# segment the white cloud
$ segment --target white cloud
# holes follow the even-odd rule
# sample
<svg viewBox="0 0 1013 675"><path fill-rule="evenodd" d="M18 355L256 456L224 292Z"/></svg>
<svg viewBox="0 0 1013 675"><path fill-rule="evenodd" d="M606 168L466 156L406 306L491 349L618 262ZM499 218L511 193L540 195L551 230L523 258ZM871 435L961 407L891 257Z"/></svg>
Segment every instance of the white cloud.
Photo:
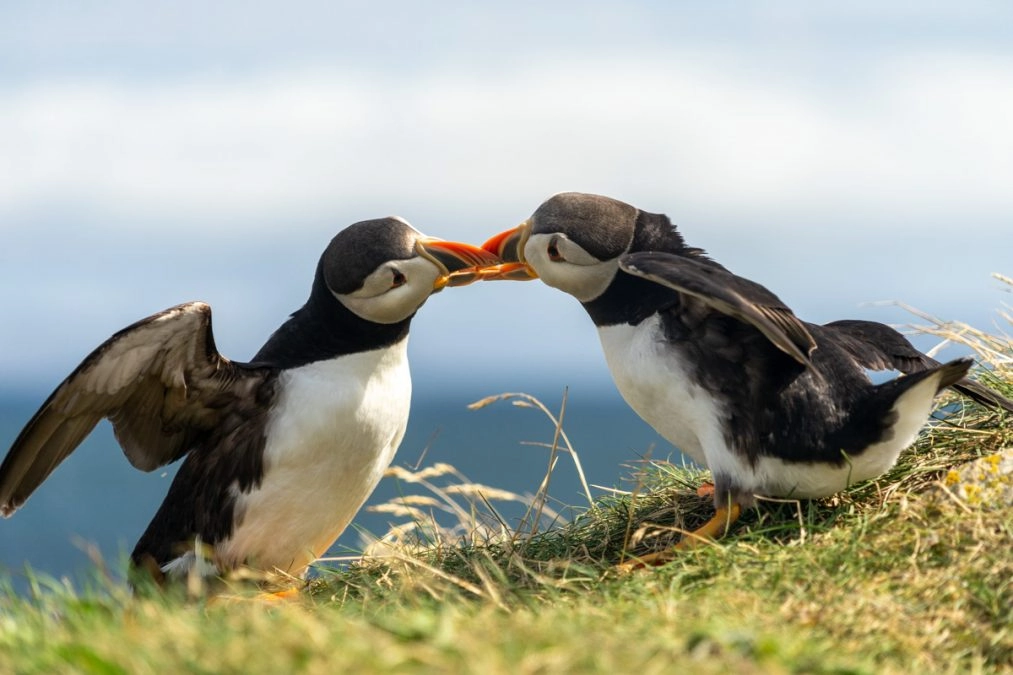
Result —
<svg viewBox="0 0 1013 675"><path fill-rule="evenodd" d="M450 208L456 203L504 205L521 195L525 205L564 188L611 192L655 209L719 210L733 217L768 206L790 213L849 210L908 216L1013 212L1013 89L1013 64L983 56L930 51L889 61L855 81L813 82L797 73L758 73L694 51L650 59L558 61L541 69L523 69L488 79L462 69L413 77L303 69L227 79L197 78L128 86L91 78L23 85L0 92L0 214L30 213L41 204L63 203L134 224L157 215L180 222L267 220L325 213L339 205L390 202Z"/></svg>
<svg viewBox="0 0 1013 675"><path fill-rule="evenodd" d="M520 220L553 192L573 189L606 193L673 216L692 244L705 247L730 268L769 286L807 318L823 321L848 316L904 321L904 314L857 308L861 302L893 298L982 326L998 303L987 275L1008 265L1013 238L1013 63L983 51L942 49L904 50L848 61L849 54L820 54L822 61L796 62L790 57L752 59L748 49L713 47L652 48L621 54L558 51L543 60L534 54L493 74L481 66L421 63L417 70L281 65L234 74L160 76L143 81L87 76L0 83L0 280L8 321L0 323L0 369L8 383L57 377L113 330L163 306L198 298L213 303L222 351L238 359L250 355L276 324L304 300L316 255L333 232L356 219L398 213L433 235L476 240ZM435 298L419 317L412 348L418 372L461 372L458 362L488 364L492 352L509 365L496 373L602 373L594 332L575 302L538 285L464 289Z"/></svg>

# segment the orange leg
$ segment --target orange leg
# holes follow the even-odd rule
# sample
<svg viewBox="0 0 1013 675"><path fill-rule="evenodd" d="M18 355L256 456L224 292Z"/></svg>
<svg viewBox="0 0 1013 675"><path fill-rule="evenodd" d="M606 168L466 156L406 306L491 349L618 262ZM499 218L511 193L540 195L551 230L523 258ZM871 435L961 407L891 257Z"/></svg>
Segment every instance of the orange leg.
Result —
<svg viewBox="0 0 1013 675"><path fill-rule="evenodd" d="M695 547L724 535L741 514L741 505L733 502L729 506L717 508L714 516L700 527L694 531L686 533L678 543L669 549L634 558L617 566L620 572L627 572L649 566L658 566L673 560L677 551L682 551Z"/></svg>
<svg viewBox="0 0 1013 675"><path fill-rule="evenodd" d="M741 505L733 502L727 507L723 506L717 509L713 517L696 530L687 534L674 546L672 550L686 550L700 545L707 542L724 536L741 514Z"/></svg>
<svg viewBox="0 0 1013 675"><path fill-rule="evenodd" d="M274 592L264 592L257 595L254 599L264 602L273 603L295 600L299 598L300 590L301 589L294 587L283 590Z"/></svg>
<svg viewBox="0 0 1013 675"><path fill-rule="evenodd" d="M213 596L208 599L208 606L234 605L238 603L257 602L271 605L275 605L286 602L298 600L300 596L300 589L297 587L292 587L284 590L273 592L262 591L252 595L217 595Z"/></svg>

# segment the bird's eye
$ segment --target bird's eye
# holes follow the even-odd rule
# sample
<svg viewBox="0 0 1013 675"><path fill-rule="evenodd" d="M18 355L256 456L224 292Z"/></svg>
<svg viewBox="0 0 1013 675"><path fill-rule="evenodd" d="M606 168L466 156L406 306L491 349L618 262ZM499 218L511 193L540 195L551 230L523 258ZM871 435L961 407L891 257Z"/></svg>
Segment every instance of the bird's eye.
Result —
<svg viewBox="0 0 1013 675"><path fill-rule="evenodd" d="M564 260L563 256L560 254L556 239L552 239L548 244L547 253L550 260L554 262L560 262Z"/></svg>
<svg viewBox="0 0 1013 675"><path fill-rule="evenodd" d="M393 270L392 282L391 287L394 288L404 285L407 281L406 277L403 273L396 269Z"/></svg>

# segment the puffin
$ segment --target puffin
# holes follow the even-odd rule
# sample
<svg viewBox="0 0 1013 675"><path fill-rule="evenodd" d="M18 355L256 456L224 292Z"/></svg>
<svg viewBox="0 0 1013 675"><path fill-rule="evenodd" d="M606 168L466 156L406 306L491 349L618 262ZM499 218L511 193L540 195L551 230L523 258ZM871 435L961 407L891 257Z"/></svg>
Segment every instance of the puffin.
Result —
<svg viewBox="0 0 1013 675"><path fill-rule="evenodd" d="M677 551L723 535L755 497L821 498L885 473L916 437L932 411L936 394L950 386L985 405L1013 412L1013 402L966 377L972 361L964 357L942 364L917 350L897 330L873 321L846 320L817 325L799 319L775 294L759 284L728 271L699 248L690 247L666 215L649 213L607 196L563 192L548 199L523 224L490 238L482 247L505 262L481 271L482 280L535 278L578 299L596 326L608 368L621 395L637 414L686 455L711 471L715 516L685 537L674 548L639 558L638 565L665 563ZM896 370L903 375L881 384L872 384L868 370Z"/></svg>
<svg viewBox="0 0 1013 675"><path fill-rule="evenodd" d="M282 579L303 578L309 566L337 539L378 483L403 438L409 414L411 390L407 345L411 319L431 295L447 286L465 285L476 278L467 270L496 262L495 256L476 246L425 236L400 217L389 217L353 223L333 237L319 259L308 300L283 322L248 363L233 361L218 353L213 336L211 307L199 301L168 308L122 329L92 351L49 396L19 434L0 466L0 514L9 518L103 418L111 422L117 441L132 466L147 472L183 458L165 498L131 553L131 570L147 571L159 585L197 573L201 578L224 577L241 569Z"/></svg>

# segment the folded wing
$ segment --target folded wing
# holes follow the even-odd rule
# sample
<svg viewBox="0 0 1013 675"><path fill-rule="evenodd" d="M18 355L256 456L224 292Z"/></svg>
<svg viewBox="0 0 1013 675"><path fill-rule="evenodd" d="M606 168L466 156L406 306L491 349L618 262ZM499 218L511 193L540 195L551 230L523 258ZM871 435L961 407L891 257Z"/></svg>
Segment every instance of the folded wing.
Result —
<svg viewBox="0 0 1013 675"><path fill-rule="evenodd" d="M697 299L717 311L754 326L776 347L803 365L811 365L809 356L817 344L811 332L777 296L759 284L737 276L723 269L692 258L661 252L639 252L625 255L620 260L620 267L627 273L650 280ZM842 320L813 328L820 332L821 340L833 340L834 344L843 349L862 367L877 370L897 370L903 373L914 373L941 366L939 362L918 351L899 333L886 325L870 321ZM1004 409L1013 413L1013 401L970 379L964 378L951 385L956 391L988 407Z"/></svg>
<svg viewBox="0 0 1013 675"><path fill-rule="evenodd" d="M803 365L811 365L809 355L817 345L807 328L777 296L759 284L737 276L722 268L683 256L653 251L628 254L619 259L620 268L629 274L647 279L697 299L717 311L754 326L776 347Z"/></svg>

